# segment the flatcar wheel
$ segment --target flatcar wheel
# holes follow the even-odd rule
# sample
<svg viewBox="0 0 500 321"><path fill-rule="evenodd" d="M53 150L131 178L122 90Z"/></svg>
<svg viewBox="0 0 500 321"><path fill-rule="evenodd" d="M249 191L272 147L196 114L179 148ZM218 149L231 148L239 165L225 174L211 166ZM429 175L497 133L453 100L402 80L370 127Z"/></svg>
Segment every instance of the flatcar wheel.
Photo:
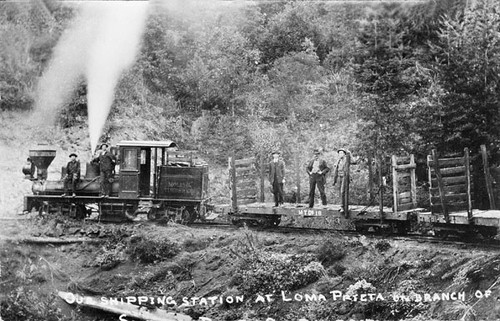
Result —
<svg viewBox="0 0 500 321"><path fill-rule="evenodd" d="M497 230L495 226L495 228L489 227L490 228L486 227L484 228L479 230L478 233L485 239L493 239L497 234Z"/></svg>
<svg viewBox="0 0 500 321"><path fill-rule="evenodd" d="M357 225L356 224L355 229L358 233L366 233L368 232L368 228L366 226L362 225Z"/></svg>
<svg viewBox="0 0 500 321"><path fill-rule="evenodd" d="M234 217L231 221L232 224L236 226L241 227L244 225L244 221L240 219L234 219Z"/></svg>
<svg viewBox="0 0 500 321"><path fill-rule="evenodd" d="M267 218L265 221L264 220L262 225L265 227L276 227L280 224L281 220L281 217L274 217L272 218Z"/></svg>
<svg viewBox="0 0 500 321"><path fill-rule="evenodd" d="M436 236L441 238L446 239L449 235L449 231L445 230L436 230L435 233Z"/></svg>
<svg viewBox="0 0 500 321"><path fill-rule="evenodd" d="M397 223L396 225L397 233L400 235L406 235L408 234L408 230L407 225L406 225L403 223Z"/></svg>
<svg viewBox="0 0 500 321"><path fill-rule="evenodd" d="M76 206L76 213L75 218L78 219L85 219L88 213L87 208L84 206L86 205L78 204Z"/></svg>

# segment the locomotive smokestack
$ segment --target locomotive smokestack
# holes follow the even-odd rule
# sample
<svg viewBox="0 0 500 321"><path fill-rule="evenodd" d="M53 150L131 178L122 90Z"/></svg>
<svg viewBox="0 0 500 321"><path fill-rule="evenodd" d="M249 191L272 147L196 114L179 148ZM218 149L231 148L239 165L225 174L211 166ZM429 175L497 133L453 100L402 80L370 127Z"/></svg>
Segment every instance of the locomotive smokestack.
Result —
<svg viewBox="0 0 500 321"><path fill-rule="evenodd" d="M47 180L47 170L49 166L55 157L56 155L56 150L45 147L47 148L43 148L33 149L29 151L29 157L34 165L37 167L37 180Z"/></svg>

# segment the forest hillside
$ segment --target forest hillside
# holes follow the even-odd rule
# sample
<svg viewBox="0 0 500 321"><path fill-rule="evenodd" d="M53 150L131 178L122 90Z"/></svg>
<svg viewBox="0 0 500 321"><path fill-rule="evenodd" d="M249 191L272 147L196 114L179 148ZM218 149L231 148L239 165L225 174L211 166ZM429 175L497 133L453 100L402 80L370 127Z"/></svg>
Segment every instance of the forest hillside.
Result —
<svg viewBox="0 0 500 321"><path fill-rule="evenodd" d="M223 168L230 153L243 157L280 149L289 168L305 163L314 148L321 148L332 165L338 148L346 148L365 161L368 157L386 159L393 154L414 153L423 160L433 147L443 154L462 152L466 146L475 154L482 143L487 145L495 165L499 132L500 4L489 0L465 1L442 0L425 2L308 2L294 1L272 2L174 2L170 7L158 2L151 2L136 62L121 75L115 90L111 108L100 140L115 143L122 139L174 140L184 149L197 149L214 168ZM2 40L0 55L0 108L3 126L0 139L5 146L20 145L27 150L30 144L45 143L56 145L64 151L76 150L90 154L87 100L88 79L81 77L66 101L58 107L55 119L38 114L36 119L30 118L41 96L40 82L47 70L58 44L77 14L79 8L61 2L36 0L29 2L0 2L0 32Z"/></svg>

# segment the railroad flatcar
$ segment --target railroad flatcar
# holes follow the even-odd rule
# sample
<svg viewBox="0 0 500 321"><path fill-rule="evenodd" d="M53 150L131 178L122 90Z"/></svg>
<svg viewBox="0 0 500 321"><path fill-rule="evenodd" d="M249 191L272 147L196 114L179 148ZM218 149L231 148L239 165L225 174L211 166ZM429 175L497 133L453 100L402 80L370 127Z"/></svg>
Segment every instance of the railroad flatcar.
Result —
<svg viewBox="0 0 500 321"><path fill-rule="evenodd" d="M244 224L256 226L278 226L285 217L289 220L306 219L316 222L315 227L327 227L337 229L355 229L360 232L381 231L389 233L432 232L436 234L481 235L488 238L497 235L500 224L500 214L495 201L500 191L495 189L492 173L496 169L488 166L488 157L485 147L481 146L481 151L474 156L476 160L482 157L482 168L473 171L468 148L464 149L463 155L451 157L438 157L435 150L427 159L428 183L429 187L427 196L429 203L425 206L417 202L416 165L413 155L399 157L393 156L391 160L392 191L393 195L392 208L386 207L381 201L377 206L371 202L367 205L354 205L349 203L350 161L346 161L343 170L347 183L343 188L345 197L339 205L316 206L312 208L300 202L290 203L277 207L270 203L266 203L263 191L265 183L264 162L261 157L260 163L253 158L235 160L232 156L229 161L231 188L231 204L222 207L222 212L229 216L234 224L240 225ZM490 201L487 209L479 209L474 206L473 179L485 181L488 197ZM382 176L381 159L377 163L379 178L379 200L383 200L384 180ZM300 192L300 168L296 168L296 176L297 188ZM262 171L256 171L259 166Z"/></svg>
<svg viewBox="0 0 500 321"><path fill-rule="evenodd" d="M211 211L208 195L209 181L207 163L197 157L194 151L179 151L173 141L120 141L111 151L116 154L118 160L112 185L110 197L99 197L99 167L91 162L86 164L86 172L76 187L76 197L64 197L64 181L62 177L57 180L48 180L48 168L56 156L56 150L44 147L39 147L29 151L29 163L23 168L23 172L33 183L32 187L33 195L26 195L24 199L24 211L37 210L41 213L59 211L75 218L83 218L91 214L93 208L97 208L98 219L105 221L121 221L135 219L139 216L147 216L148 220L164 217L183 223L190 223L197 219L205 220Z"/></svg>

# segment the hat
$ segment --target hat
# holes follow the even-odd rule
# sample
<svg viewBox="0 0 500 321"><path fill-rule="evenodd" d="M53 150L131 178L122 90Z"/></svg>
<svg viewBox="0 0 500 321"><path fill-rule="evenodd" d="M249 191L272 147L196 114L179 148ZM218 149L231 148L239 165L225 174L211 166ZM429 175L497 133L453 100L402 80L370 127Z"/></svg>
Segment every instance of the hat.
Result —
<svg viewBox="0 0 500 321"><path fill-rule="evenodd" d="M338 153L342 151L343 151L346 155L347 153L346 149L340 148L337 150L337 154Z"/></svg>
<svg viewBox="0 0 500 321"><path fill-rule="evenodd" d="M73 156L78 157L76 153L72 153L68 156L71 157Z"/></svg>
<svg viewBox="0 0 500 321"><path fill-rule="evenodd" d="M314 149L313 153L316 154L321 154L321 151L318 149Z"/></svg>
<svg viewBox="0 0 500 321"><path fill-rule="evenodd" d="M105 143L101 144L100 148L102 149L103 146L109 147L109 144L108 143Z"/></svg>

